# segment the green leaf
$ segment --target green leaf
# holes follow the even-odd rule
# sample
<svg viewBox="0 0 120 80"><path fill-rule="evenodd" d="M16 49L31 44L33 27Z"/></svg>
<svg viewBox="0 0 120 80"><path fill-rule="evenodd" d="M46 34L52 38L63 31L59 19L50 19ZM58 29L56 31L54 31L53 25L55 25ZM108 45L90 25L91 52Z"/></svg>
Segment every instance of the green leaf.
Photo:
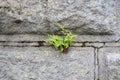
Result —
<svg viewBox="0 0 120 80"><path fill-rule="evenodd" d="M71 45L73 41L73 37L77 36L73 34L69 31L64 29L64 26L59 23L56 24L61 28L62 31L61 31L64 35L66 37L61 37L57 35L49 35L48 33L49 38L44 41L50 45L53 45L56 49L60 49L62 52L64 47L67 48L71 46L69 45Z"/></svg>

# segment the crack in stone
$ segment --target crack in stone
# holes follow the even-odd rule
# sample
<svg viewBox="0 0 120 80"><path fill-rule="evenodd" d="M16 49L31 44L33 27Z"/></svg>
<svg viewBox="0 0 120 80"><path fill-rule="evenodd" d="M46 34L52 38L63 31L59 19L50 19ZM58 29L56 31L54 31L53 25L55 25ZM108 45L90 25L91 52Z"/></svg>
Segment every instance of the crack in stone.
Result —
<svg viewBox="0 0 120 80"><path fill-rule="evenodd" d="M94 48L94 80L99 79L99 58L98 54L99 48Z"/></svg>
<svg viewBox="0 0 120 80"><path fill-rule="evenodd" d="M15 47L37 47L46 46L50 46L43 41L0 41L0 46L4 46ZM91 47L100 49L101 48L106 47L120 47L120 46L115 44L114 46L111 45L111 44L108 46L105 44L110 43L112 43L110 42L72 42L74 43L70 46L73 47ZM112 42L114 44L114 43L118 43L116 42ZM97 45L97 43L98 43L98 44ZM99 43L100 43L100 44L99 45ZM32 44L32 45L31 46L31 44Z"/></svg>

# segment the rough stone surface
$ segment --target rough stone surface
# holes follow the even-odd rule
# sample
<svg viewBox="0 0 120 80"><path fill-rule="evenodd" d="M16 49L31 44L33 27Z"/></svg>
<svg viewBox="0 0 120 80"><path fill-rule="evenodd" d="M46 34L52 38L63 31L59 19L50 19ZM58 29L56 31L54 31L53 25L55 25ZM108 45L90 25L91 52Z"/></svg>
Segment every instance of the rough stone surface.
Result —
<svg viewBox="0 0 120 80"><path fill-rule="evenodd" d="M117 35L79 35L75 38L73 39L77 42L81 42L79 43L84 42L94 42L92 43L97 42L119 42L120 38L120 35L115 36ZM1 34L0 37L0 41L42 41L48 38L49 37L45 35L31 34L19 34L9 35L5 35Z"/></svg>
<svg viewBox="0 0 120 80"><path fill-rule="evenodd" d="M12 33L33 33L46 34L46 32L51 33L49 32L59 33L59 28L54 25L53 26L54 22L58 22L62 23L65 27L70 29L74 32L78 33L79 34L109 34L118 33L120 30L119 25L116 25L117 22L119 22L119 19L116 19L116 0L47 0L23 0L0 0L0 33L7 33L5 34Z"/></svg>
<svg viewBox="0 0 120 80"><path fill-rule="evenodd" d="M98 47L99 48L104 46L104 43L85 43L85 46L94 47Z"/></svg>
<svg viewBox="0 0 120 80"><path fill-rule="evenodd" d="M92 48L80 48L78 47L74 48L70 48L70 50L68 54L63 54L59 52L54 50L53 48L47 47L37 47L39 48L31 47L18 48L16 47L12 48L8 47L0 47L0 80L94 80L94 49Z"/></svg>
<svg viewBox="0 0 120 80"><path fill-rule="evenodd" d="M45 6L46 2L45 0L33 0L35 1L31 0L0 0L0 33L4 33L8 34L9 33L36 33L45 32L48 28L45 21L46 21L46 17L45 16L46 10Z"/></svg>
<svg viewBox="0 0 120 80"><path fill-rule="evenodd" d="M114 0L48 0L48 8L49 13L48 15L49 21L54 22L61 22L65 27L70 29L74 31L79 33L80 34L108 34L112 33L117 30L119 29L120 32L119 26L118 28L116 25L116 10L115 12L116 5L116 1ZM57 27L52 27L55 28Z"/></svg>
<svg viewBox="0 0 120 80"><path fill-rule="evenodd" d="M17 34L15 35L0 35L0 80L120 80L120 47L119 45L120 41L120 37L115 35L105 35L101 36L89 35L84 35L78 36L69 49L69 53L68 54L64 54L45 43L44 42L43 40L47 39L47 36L42 35L28 34Z"/></svg>
<svg viewBox="0 0 120 80"><path fill-rule="evenodd" d="M120 47L120 42L116 43L105 43L105 45L103 46L109 47L113 47L111 46L116 47Z"/></svg>
<svg viewBox="0 0 120 80"><path fill-rule="evenodd" d="M112 54L108 54L107 56L107 60L108 70L109 76L108 74L109 80L119 80L120 78L120 54L119 53L115 54L116 53Z"/></svg>
<svg viewBox="0 0 120 80"><path fill-rule="evenodd" d="M120 17L119 12L120 14L120 1L119 0L115 0L117 1L116 14L117 12L116 16L117 14L117 26L118 26L120 26ZM119 30L118 32L120 35L120 32ZM120 29L120 27L119 28L120 31Z"/></svg>
<svg viewBox="0 0 120 80"><path fill-rule="evenodd" d="M113 48L103 48L99 50L99 57L98 55L99 61L99 72L98 70L99 78L101 80L120 80L120 48L115 48L111 47Z"/></svg>

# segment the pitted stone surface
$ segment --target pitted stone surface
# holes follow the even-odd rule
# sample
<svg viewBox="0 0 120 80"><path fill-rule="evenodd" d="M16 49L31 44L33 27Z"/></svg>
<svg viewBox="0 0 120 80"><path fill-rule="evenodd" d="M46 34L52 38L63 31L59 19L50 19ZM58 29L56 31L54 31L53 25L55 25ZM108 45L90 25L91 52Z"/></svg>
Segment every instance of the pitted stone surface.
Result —
<svg viewBox="0 0 120 80"><path fill-rule="evenodd" d="M92 48L77 48L79 47L74 48L70 48L70 52L67 54L63 54L56 51L52 48L47 47L43 47L37 48L33 47L15 48L17 47L12 48L8 47L0 47L0 80L93 80L94 78L94 52L93 54L94 49Z"/></svg>
<svg viewBox="0 0 120 80"><path fill-rule="evenodd" d="M110 80L119 80L120 78L120 54L119 53L115 53L113 54L108 54L107 57L107 59L108 71L109 75L108 73L109 79Z"/></svg>
<svg viewBox="0 0 120 80"><path fill-rule="evenodd" d="M112 42L116 42L116 40L119 44L120 36L120 35L115 36L117 35L79 35L75 38L73 39L77 42L94 42L92 43L97 42L110 42L108 43ZM16 34L12 35L14 34L8 35L1 34L0 37L0 41L43 41L49 37L45 35L33 34Z"/></svg>
<svg viewBox="0 0 120 80"><path fill-rule="evenodd" d="M98 80L96 79L105 80L120 80L120 55L119 40L119 36L113 35L105 35L101 36L93 35L83 35L77 36L77 37L75 41L71 46L69 50L70 50L68 54L64 54L62 53L47 45L49 44L44 44L44 40L49 37L43 35L27 34L17 34L15 35L0 35L0 80L62 80L89 80Z"/></svg>
<svg viewBox="0 0 120 80"><path fill-rule="evenodd" d="M108 34L119 33L120 30L119 25L116 25L118 21L116 18L116 0L47 0L23 0L0 0L0 33L4 33L8 34L9 33L37 33L41 34L52 33L59 33L60 31L59 32L60 29L53 23L58 22L59 22L65 26L65 28L68 28L75 32L79 34Z"/></svg>
<svg viewBox="0 0 120 80"><path fill-rule="evenodd" d="M43 31L43 32L49 28L47 27L46 26L46 22L45 22L46 20L45 15L46 11L45 4L46 6L46 1L44 0L33 0L35 1L31 0L0 0L0 33L7 33L5 34L10 33L39 33Z"/></svg>
<svg viewBox="0 0 120 80"><path fill-rule="evenodd" d="M120 48L119 47L117 48L111 47L113 48L104 48L100 49L98 53L99 57L98 56L99 60L99 72L98 70L99 78L101 80L120 80Z"/></svg>
<svg viewBox="0 0 120 80"><path fill-rule="evenodd" d="M114 0L48 0L48 8L49 13L48 15L49 21L54 22L61 22L65 27L70 29L77 33L82 34L111 34L115 31L119 29L120 32L119 26L118 28L116 25L116 15L115 17L116 11L115 12L116 5L116 1ZM53 27L54 29L59 30L55 28L57 27ZM52 26L52 24L50 25Z"/></svg>

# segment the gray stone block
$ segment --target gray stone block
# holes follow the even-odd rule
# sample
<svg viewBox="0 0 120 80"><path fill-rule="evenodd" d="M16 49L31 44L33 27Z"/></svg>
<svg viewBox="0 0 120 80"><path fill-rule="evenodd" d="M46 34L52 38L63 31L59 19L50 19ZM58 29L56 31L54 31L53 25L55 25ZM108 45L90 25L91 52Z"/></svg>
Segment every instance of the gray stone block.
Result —
<svg viewBox="0 0 120 80"><path fill-rule="evenodd" d="M94 42L92 43L97 42L95 43L100 42L114 42L119 41L120 37L120 36L112 35L78 35L75 39L74 37L74 41L77 42L81 43L82 42ZM7 35L2 35L1 33L0 37L0 41L42 41L48 38L48 36L46 35L30 34L21 34Z"/></svg>
<svg viewBox="0 0 120 80"><path fill-rule="evenodd" d="M109 75L108 76L109 80L120 80L120 54L116 53L118 54L109 54L107 55L107 59L108 71Z"/></svg>
<svg viewBox="0 0 120 80"><path fill-rule="evenodd" d="M112 43L105 43L105 45L103 46L108 47L120 47L120 43L118 43L120 42L116 43L110 42Z"/></svg>
<svg viewBox="0 0 120 80"><path fill-rule="evenodd" d="M26 47L22 48L12 47L14 48L6 47L0 47L0 80L94 80L94 49L92 48L78 48L80 47L73 48L75 47L70 48L70 50L68 54L64 54L57 51L52 48L48 47L36 47L38 48L32 47Z"/></svg>
<svg viewBox="0 0 120 80"><path fill-rule="evenodd" d="M116 12L115 7L116 9L116 1L114 0L48 0L48 9L49 15L48 13L48 18L50 22L60 22L66 27L64 28L68 28L79 34L110 34L117 33L115 32L119 29L120 32L119 26L116 26L116 15L115 17ZM54 30L55 29L59 31L59 29L52 24L50 25L55 27L51 28Z"/></svg>
<svg viewBox="0 0 120 80"><path fill-rule="evenodd" d="M10 34L17 33L39 33L47 31L48 27L46 27L46 15L45 17L46 10L45 6L46 4L46 0L20 0L22 1L16 0L2 0L0 4L0 33L4 33L7 34L12 33Z"/></svg>
<svg viewBox="0 0 120 80"><path fill-rule="evenodd" d="M99 61L99 71L98 69L99 79L102 80L120 80L120 48L104 48L100 49L98 56L99 55L98 57Z"/></svg>
<svg viewBox="0 0 120 80"><path fill-rule="evenodd" d="M87 46L90 47L98 47L99 48L104 46L104 43L85 43L86 48Z"/></svg>
<svg viewBox="0 0 120 80"><path fill-rule="evenodd" d="M0 46L4 46L15 47L32 47L39 46L39 43L37 42L0 42Z"/></svg>
<svg viewBox="0 0 120 80"><path fill-rule="evenodd" d="M0 33L2 34L24 33L37 33L41 34L52 33L60 33L59 28L53 23L58 22L59 22L65 26L65 28L67 28L71 30L76 33L81 34L118 34L120 30L119 25L117 25L117 22L119 22L119 18L117 21L116 16L116 11L117 5L115 0L72 0L33 0L20 0L22 1L16 0L1 0L0 3Z"/></svg>

